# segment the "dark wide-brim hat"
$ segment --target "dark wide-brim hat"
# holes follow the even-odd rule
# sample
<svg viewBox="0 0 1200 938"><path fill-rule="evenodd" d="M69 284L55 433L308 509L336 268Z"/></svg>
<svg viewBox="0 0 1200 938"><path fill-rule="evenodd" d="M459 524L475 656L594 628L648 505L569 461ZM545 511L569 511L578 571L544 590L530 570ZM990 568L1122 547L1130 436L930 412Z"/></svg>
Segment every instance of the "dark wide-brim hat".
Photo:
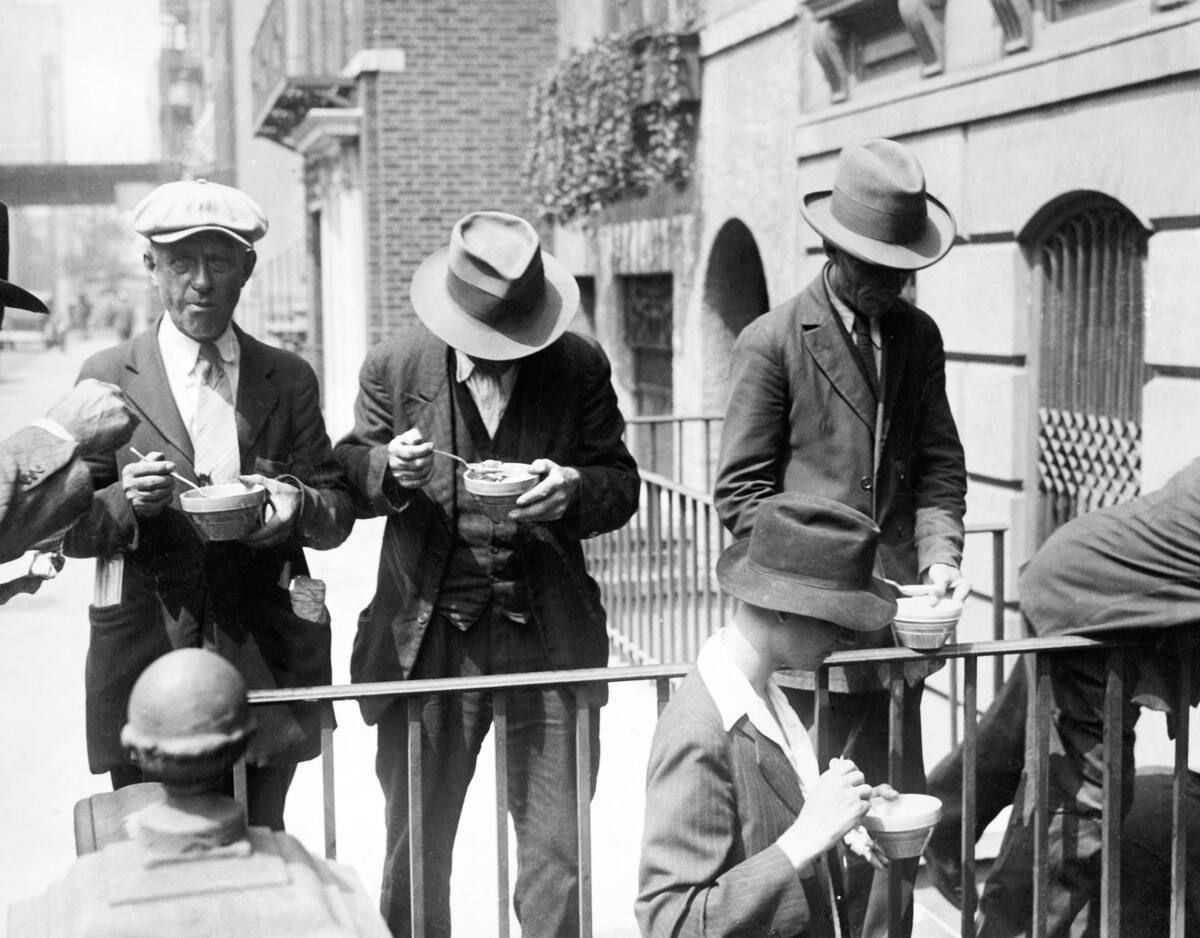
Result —
<svg viewBox="0 0 1200 938"><path fill-rule="evenodd" d="M526 220L509 214L488 211L469 214L453 226L449 245L426 257L413 276L409 295L418 318L438 337L452 347L474 357L497 361L520 359L544 348L561 336L579 308L579 288L573 276L553 256L541 250L538 234Z"/></svg>
<svg viewBox="0 0 1200 938"><path fill-rule="evenodd" d="M902 270L917 270L931 265L941 259L952 247L957 227L949 210L925 190L925 175L913 152L898 142L881 138L846 146L839 156L833 190L808 193L803 199L800 210L804 218L822 238L840 250L869 263Z"/></svg>
<svg viewBox="0 0 1200 938"><path fill-rule="evenodd" d="M765 609L810 616L849 629L866 632L884 628L892 621L896 608L893 590L872 574L880 530L867 516L848 506L826 498L790 492L766 498L758 507L751 535L733 543L722 552L717 565L717 577L722 588L736 598Z"/></svg>
<svg viewBox="0 0 1200 938"><path fill-rule="evenodd" d="M14 283L5 279L0 279L0 309L7 307L19 308L45 314L49 312L44 302L34 294Z"/></svg>

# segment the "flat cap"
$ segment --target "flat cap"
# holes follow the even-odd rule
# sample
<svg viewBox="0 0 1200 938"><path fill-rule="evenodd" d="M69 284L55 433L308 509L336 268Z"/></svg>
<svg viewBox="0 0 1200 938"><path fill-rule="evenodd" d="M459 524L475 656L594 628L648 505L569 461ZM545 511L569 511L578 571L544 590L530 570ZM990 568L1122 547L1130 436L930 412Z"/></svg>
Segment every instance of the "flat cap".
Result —
<svg viewBox="0 0 1200 938"><path fill-rule="evenodd" d="M216 231L227 235L249 247L267 232L268 222L260 206L245 193L235 188L200 179L177 181L161 185L142 199L133 211L134 230L156 243L172 243L203 231Z"/></svg>

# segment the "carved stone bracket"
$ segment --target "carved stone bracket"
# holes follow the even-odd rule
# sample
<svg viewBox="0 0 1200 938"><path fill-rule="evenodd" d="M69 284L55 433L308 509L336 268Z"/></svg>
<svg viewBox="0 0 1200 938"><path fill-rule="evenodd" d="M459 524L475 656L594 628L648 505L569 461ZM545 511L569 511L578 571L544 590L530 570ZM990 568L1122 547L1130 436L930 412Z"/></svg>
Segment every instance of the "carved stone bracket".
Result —
<svg viewBox="0 0 1200 938"><path fill-rule="evenodd" d="M846 51L846 38L842 29L832 19L816 23L814 36L813 51L831 88L831 103L837 103L847 100L849 87L848 77L849 73Z"/></svg>
<svg viewBox="0 0 1200 938"><path fill-rule="evenodd" d="M911 36L922 63L921 74L926 77L940 74L945 70L944 51L944 26L942 18L945 0L897 0L897 10Z"/></svg>
<svg viewBox="0 0 1200 938"><path fill-rule="evenodd" d="M1032 10L1030 0L990 0L1004 34L1003 53L1009 54L1030 49L1032 44Z"/></svg>

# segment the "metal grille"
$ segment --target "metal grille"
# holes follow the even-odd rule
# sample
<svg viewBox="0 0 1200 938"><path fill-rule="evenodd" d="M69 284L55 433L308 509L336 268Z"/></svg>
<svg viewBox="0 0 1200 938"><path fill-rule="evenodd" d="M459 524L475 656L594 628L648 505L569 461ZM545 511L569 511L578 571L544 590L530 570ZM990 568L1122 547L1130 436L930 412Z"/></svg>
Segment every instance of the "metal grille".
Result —
<svg viewBox="0 0 1200 938"><path fill-rule="evenodd" d="M1036 252L1041 284L1041 353L1039 409L1039 542L1070 518L1094 508L1111 505L1137 494L1140 486L1140 426L1144 377L1143 348L1143 266L1146 232L1128 212L1110 199L1077 210L1046 235Z"/></svg>
<svg viewBox="0 0 1200 938"><path fill-rule="evenodd" d="M636 414L640 416L670 414L673 410L673 277L667 274L622 277L625 339L632 357L633 386ZM635 455L644 468L663 474L669 473L673 464L673 443L669 436L648 436L638 431L633 438Z"/></svg>

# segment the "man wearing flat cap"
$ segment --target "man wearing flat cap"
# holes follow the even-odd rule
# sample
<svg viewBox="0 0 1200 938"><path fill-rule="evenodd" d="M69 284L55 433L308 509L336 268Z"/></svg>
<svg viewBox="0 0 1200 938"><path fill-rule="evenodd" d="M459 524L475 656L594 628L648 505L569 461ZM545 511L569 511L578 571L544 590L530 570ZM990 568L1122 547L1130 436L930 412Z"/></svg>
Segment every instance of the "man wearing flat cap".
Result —
<svg viewBox="0 0 1200 938"><path fill-rule="evenodd" d="M877 139L848 146L839 155L833 189L806 194L800 212L824 241L828 263L803 291L748 325L736 342L714 499L723 523L738 538L751 533L762 501L778 492L800 492L835 499L871 517L879 526L878 573L902 584L931 583L934 597L965 598L971 586L959 570L963 543L966 479L963 452L946 396L944 351L938 327L930 317L900 296L912 273L938 262L951 248L956 228L949 211L925 189L924 173L914 154L896 141ZM888 693L875 669L831 669L834 738L854 740L848 753L871 776L886 777ZM848 887L853 919L869 935L886 934L886 882L861 865L852 870ZM921 669L907 668L903 790L921 792L925 784L920 728ZM811 717L812 683L803 679L789 696L805 718ZM887 630L872 635L870 644L891 644ZM910 886L917 863L901 861ZM874 880L875 893L867 909L866 894ZM906 908L911 915L911 894L905 893Z"/></svg>
<svg viewBox="0 0 1200 938"><path fill-rule="evenodd" d="M605 355L595 343L565 330L578 306L578 284L555 258L541 250L537 233L525 220L501 212L476 212L454 225L449 245L426 258L413 277L410 296L420 324L369 353L362 369L353 431L335 447L362 514L387 516L375 596L360 618L350 671L354 682L508 673L605 666L608 655L606 621L597 586L586 571L580 540L623 526L637 508L639 482L635 464L622 441L623 426ZM525 936L565 936L578 934L575 735L576 689L561 687L507 693L509 809L516 829L518 865L514 904ZM423 705L421 765L426 935L449 935L449 878L454 836L476 757L492 719L492 700L482 693L431 696ZM378 727L377 773L385 796L388 825L381 909L395 935L411 933L406 713L403 704L376 697L363 705L365 719ZM512 511L488 516L465 487L460 465L446 452L472 463L490 459L528 464L538 482L518 498ZM592 700L591 784L598 765L598 716Z"/></svg>
<svg viewBox="0 0 1200 938"><path fill-rule="evenodd" d="M353 523L353 506L324 428L315 373L299 356L262 344L232 323L238 298L255 265L254 243L266 233L267 221L254 201L237 189L201 180L169 183L151 192L134 210L134 229L149 240L143 259L165 311L147 331L86 361L80 375L116 383L142 420L126 449L88 460L96 487L89 513L68 532L67 554L97 557L97 594L90 609L91 637L86 673L87 743L91 771L110 773L115 788L140 780L141 774L122 749L119 737L132 684L149 663L176 647L208 647L235 663L252 689L326 684L331 680L329 619L320 598L311 601L303 547L328 550L344 541ZM273 706L255 711L258 729L247 755L249 823L282 829L284 801L296 764L319 752L319 712L315 704ZM263 524L239 541L208 541L181 510L179 477L199 484L254 482L267 488L270 504Z"/></svg>
<svg viewBox="0 0 1200 938"><path fill-rule="evenodd" d="M836 873L827 860L845 842L876 866L885 863L859 825L873 797L895 798L890 785L871 786L855 761L838 757L822 768L800 719L789 707L775 675L780 668L815 670L831 652L855 644L857 636L885 631L896 609L891 588L872 575L879 530L868 517L832 499L789 492L765 498L751 534L727 547L717 563L718 582L737 602L730 622L704 643L695 665L659 718L650 752L636 915L646 938L751 935L779 935L825 938L850 934L836 904Z"/></svg>
<svg viewBox="0 0 1200 938"><path fill-rule="evenodd" d="M92 491L91 480L83 456L108 451L126 442L137 420L123 403L118 388L95 381L82 382L45 414L0 443L0 563L9 562L45 540L52 538L89 507ZM0 202L0 327L7 305L47 315L48 309L40 298L7 279L9 242L7 206ZM18 592L35 592L46 576L31 573L0 585L0 604Z"/></svg>

